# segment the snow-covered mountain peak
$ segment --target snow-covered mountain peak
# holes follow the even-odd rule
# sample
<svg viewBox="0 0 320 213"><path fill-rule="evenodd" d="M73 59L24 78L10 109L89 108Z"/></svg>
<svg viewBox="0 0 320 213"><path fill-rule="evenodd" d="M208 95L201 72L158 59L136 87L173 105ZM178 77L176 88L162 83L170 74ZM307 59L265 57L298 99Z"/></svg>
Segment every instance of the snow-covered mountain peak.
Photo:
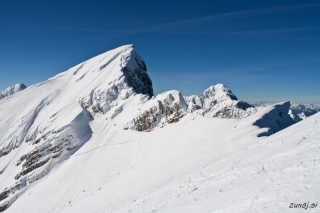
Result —
<svg viewBox="0 0 320 213"><path fill-rule="evenodd" d="M6 163L5 159L10 160L12 156L19 156L5 174L0 176L4 192L0 193L0 208L14 201L16 197L8 195L13 191L18 190L48 174L55 165L65 160L87 142L92 137L93 131L89 123L94 119L102 119L101 128L111 127L110 123L123 111L124 105L131 107L140 100L149 99L153 94L152 82L148 75L145 63L131 45L125 45L94 57L67 70L43 82L33 85L9 98L0 101L0 119L0 139L0 155L2 162ZM3 174L2 163L0 169ZM10 196L5 202L2 200Z"/></svg>
<svg viewBox="0 0 320 213"><path fill-rule="evenodd" d="M73 158L79 156L83 157L88 156L98 159L98 163L103 163L104 169L114 164L114 160L100 161L106 157L118 155L118 152L113 152L96 155L92 151L102 147L108 147L112 145L129 145L133 144L137 147L136 152L119 152L126 155L135 155L138 163L141 150L138 147L138 138L144 136L146 132L159 133L160 128L171 125L173 135L178 132L173 129L182 123L187 123L188 120L209 121L213 118L232 118L235 122L257 112L257 108L250 104L238 100L231 90L222 84L218 84L207 89L201 97L197 96L184 97L179 91L173 90L154 96L151 79L148 75L145 62L138 54L132 45L125 45L92 58L69 69L45 81L29 87L10 97L0 101L0 184L0 211L6 209L28 190L30 185L50 173L53 168L63 168L56 165L72 165L81 158ZM281 105L264 111L251 117L249 126L265 128L271 133L285 127L282 122L283 114L288 112L288 104ZM103 167L95 167L97 162L93 162L92 166L97 172ZM77 162L75 167L80 168L85 164ZM223 119L215 119L218 124ZM212 134L208 138L212 139Z"/></svg>
<svg viewBox="0 0 320 213"><path fill-rule="evenodd" d="M213 86L211 86L206 90L202 93L201 97L204 99L208 98L218 100L216 101L221 101L229 99L234 100L238 100L236 96L233 94L229 88L222 84L217 84Z"/></svg>
<svg viewBox="0 0 320 213"><path fill-rule="evenodd" d="M11 86L8 87L3 90L0 94L0 99L2 99L11 95L13 95L13 94L25 89L26 88L27 88L24 84L21 83Z"/></svg>

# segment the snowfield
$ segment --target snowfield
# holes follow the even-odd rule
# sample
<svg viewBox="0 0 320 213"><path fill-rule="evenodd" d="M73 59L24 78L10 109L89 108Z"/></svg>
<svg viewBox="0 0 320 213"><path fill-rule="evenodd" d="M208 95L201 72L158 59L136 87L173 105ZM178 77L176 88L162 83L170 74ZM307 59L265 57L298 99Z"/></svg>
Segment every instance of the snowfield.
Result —
<svg viewBox="0 0 320 213"><path fill-rule="evenodd" d="M184 97L179 91L174 90L153 96L152 82L148 75L145 62L135 51L132 45L126 45L100 55L78 65L46 81L29 87L7 98L0 100L0 211L41 213L48 212L107 212L282 212L319 212L320 207L291 209L291 204L318 203L320 196L320 112L297 123L289 115L290 102L284 102L260 108L238 100L230 89L221 84L209 87L201 96Z"/></svg>

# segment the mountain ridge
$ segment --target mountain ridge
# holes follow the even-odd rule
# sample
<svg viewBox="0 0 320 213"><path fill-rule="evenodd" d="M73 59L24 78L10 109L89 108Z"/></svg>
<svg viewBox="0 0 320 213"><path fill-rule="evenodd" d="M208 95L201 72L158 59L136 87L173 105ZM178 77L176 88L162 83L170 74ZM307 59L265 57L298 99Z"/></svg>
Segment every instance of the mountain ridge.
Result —
<svg viewBox="0 0 320 213"><path fill-rule="evenodd" d="M238 100L231 90L222 84L209 87L201 96L184 97L179 91L173 90L154 96L151 79L148 75L145 62L136 52L132 45L125 45L99 55L77 65L43 82L33 85L9 98L0 101L0 106L2 110L0 114L0 153L1 173L0 180L3 190L0 194L0 207L4 210L8 208L35 182L45 177L55 168L70 161L71 157L80 150L85 149L93 144L98 148L109 134L116 135L120 132L125 135L133 134L132 129L141 132L151 132L175 123L185 122L190 119L211 118L218 118L243 119L242 123L245 128L257 127L256 136L269 135L286 127L293 123L289 118L283 119L283 115L287 115L290 104L286 103L270 106L259 112L253 105ZM107 139L112 141L112 137Z"/></svg>

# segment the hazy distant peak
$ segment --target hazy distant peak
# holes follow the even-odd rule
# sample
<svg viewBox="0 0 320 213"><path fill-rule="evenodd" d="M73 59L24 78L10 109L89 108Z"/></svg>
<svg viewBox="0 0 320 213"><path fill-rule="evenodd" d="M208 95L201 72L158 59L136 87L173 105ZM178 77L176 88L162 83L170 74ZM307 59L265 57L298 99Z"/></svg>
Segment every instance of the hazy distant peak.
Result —
<svg viewBox="0 0 320 213"><path fill-rule="evenodd" d="M27 88L24 84L21 83L11 86L8 87L3 90L0 94L0 99L2 99L11 95L13 95L13 94L25 89L26 88Z"/></svg>

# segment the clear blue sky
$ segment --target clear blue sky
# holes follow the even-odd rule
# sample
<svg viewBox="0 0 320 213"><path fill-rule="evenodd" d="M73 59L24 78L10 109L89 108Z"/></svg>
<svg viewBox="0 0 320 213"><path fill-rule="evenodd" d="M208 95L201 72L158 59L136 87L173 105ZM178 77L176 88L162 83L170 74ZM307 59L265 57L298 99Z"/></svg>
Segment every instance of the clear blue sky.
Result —
<svg viewBox="0 0 320 213"><path fill-rule="evenodd" d="M238 98L245 101L269 101L273 102L289 100L299 102L320 104L320 1L271 0L265 1L228 0L220 1L194 1L186 0L182 1L118 0L101 1L87 0L37 0L22 1L12 0L0 0L0 90L13 84L22 82L28 86L45 80L83 61L124 44L134 44L137 51L146 61L149 74L153 82L155 94L172 89L180 90L184 95L199 94L211 85L222 83L229 87Z"/></svg>

